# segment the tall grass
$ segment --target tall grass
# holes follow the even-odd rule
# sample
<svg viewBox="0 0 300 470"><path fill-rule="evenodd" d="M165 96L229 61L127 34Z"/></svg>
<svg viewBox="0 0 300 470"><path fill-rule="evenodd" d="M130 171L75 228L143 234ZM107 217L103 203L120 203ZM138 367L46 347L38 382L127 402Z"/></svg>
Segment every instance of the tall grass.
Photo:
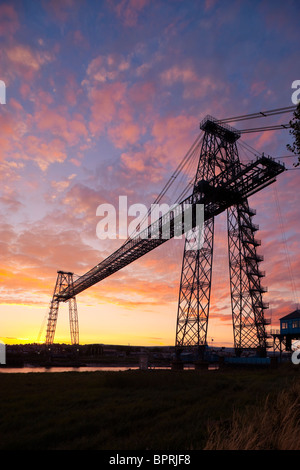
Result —
<svg viewBox="0 0 300 470"><path fill-rule="evenodd" d="M208 440L204 448L206 450L300 450L300 385L299 382L292 385L291 388L281 391L274 400L267 397L263 404L254 408L249 408L244 412L235 412L231 420L215 425L210 427Z"/></svg>
<svg viewBox="0 0 300 470"><path fill-rule="evenodd" d="M300 385L293 386L296 380L300 383L298 371L291 368L260 370L176 371L82 372L74 372L14 374L0 374L0 450L155 450L172 451L211 448L296 448L298 433L293 431L299 426L299 399ZM222 423L218 426L211 426L208 434L207 422Z"/></svg>

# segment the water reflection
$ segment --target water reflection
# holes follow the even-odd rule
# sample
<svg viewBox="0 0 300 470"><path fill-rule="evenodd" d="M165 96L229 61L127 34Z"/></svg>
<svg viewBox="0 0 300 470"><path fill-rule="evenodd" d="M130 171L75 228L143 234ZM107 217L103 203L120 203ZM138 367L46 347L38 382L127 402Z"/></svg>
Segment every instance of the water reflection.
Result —
<svg viewBox="0 0 300 470"><path fill-rule="evenodd" d="M6 367L0 368L0 373L38 373L69 372L84 372L105 371L119 371L134 370L138 370L140 367L108 367L104 366L88 367L36 367L27 366L23 367L18 367L12 368Z"/></svg>
<svg viewBox="0 0 300 470"><path fill-rule="evenodd" d="M16 367L12 368L6 367L0 368L0 373L43 373L66 372L84 372L107 371L112 371L116 372L121 371L140 370L140 367L125 366L96 366L74 367L43 367L27 366L22 367ZM171 370L171 367L150 367L146 370ZM193 370L195 366L191 365L185 365L184 370Z"/></svg>
<svg viewBox="0 0 300 470"><path fill-rule="evenodd" d="M95 366L61 367L44 367L32 366L28 365L23 367L0 367L0 373L39 373L74 372L84 372L107 371L112 371L116 372L121 371L138 370L142 369L138 366ZM148 367L147 371L148 370L171 370L171 367ZM184 364L184 370L194 370L195 366L191 364ZM211 364L208 366L208 370L218 370L219 366L216 364Z"/></svg>

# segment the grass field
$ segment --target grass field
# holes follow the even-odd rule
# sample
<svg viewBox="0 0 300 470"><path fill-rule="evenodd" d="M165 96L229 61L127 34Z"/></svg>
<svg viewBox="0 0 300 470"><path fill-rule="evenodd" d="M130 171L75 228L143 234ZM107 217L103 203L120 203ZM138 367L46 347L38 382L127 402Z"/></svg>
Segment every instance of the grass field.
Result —
<svg viewBox="0 0 300 470"><path fill-rule="evenodd" d="M63 449L132 450L161 450L165 451L222 448L246 445L244 441L249 442L252 431L247 428L248 435L242 443L230 439L229 429L235 437L240 436L255 416L256 423L264 409L266 421L271 409L277 415L284 412L285 407L290 409L292 405L282 394L287 392L295 398L295 386L300 390L300 367L282 367L277 369L208 371L158 371L96 372L77 372L10 374L0 374L0 449L31 450ZM296 419L294 425L299 425L300 407L299 398L292 412ZM266 397L269 408L266 413ZM258 431L252 428L253 434Z"/></svg>

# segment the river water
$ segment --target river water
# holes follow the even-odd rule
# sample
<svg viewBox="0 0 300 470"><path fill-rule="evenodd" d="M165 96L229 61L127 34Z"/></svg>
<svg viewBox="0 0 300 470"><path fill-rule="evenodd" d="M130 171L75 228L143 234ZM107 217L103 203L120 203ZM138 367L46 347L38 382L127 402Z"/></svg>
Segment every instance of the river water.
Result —
<svg viewBox="0 0 300 470"><path fill-rule="evenodd" d="M108 367L104 366L102 367L98 366L94 367L93 366L87 367L41 367L25 366L23 367L16 367L12 368L6 367L0 368L0 373L42 373L65 372L84 372L107 371L115 371L138 370L138 367Z"/></svg>
<svg viewBox="0 0 300 470"><path fill-rule="evenodd" d="M114 371L112 372L135 370L140 370L140 367L131 367L111 366L113 367L105 366L97 366L75 367L43 367L26 366L22 367L11 367L13 368L6 367L0 368L0 373L36 373L71 372L84 372L107 371ZM172 367L152 367L147 370L170 370Z"/></svg>
<svg viewBox="0 0 300 470"><path fill-rule="evenodd" d="M28 365L23 366L25 367L0 367L0 373L54 373L61 372L84 372L107 371L114 371L112 372L135 370L140 370L140 368L136 367L108 366L94 366L72 367L36 367ZM148 370L171 370L171 367L149 367ZM190 365L185 365L183 369L188 370L194 369L194 366Z"/></svg>

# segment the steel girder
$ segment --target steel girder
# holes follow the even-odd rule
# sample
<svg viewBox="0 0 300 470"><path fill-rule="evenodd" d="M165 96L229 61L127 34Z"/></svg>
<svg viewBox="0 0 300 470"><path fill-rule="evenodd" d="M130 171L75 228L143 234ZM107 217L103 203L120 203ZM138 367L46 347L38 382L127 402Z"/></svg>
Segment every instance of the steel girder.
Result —
<svg viewBox="0 0 300 470"><path fill-rule="evenodd" d="M53 344L57 321L60 299L60 293L66 289L72 291L73 281L73 273L69 272L58 271L57 278L53 295L50 305L46 334L46 345L50 345ZM73 296L68 299L69 303L69 317L71 340L71 345L79 345L79 337L78 314L77 307L76 298L77 297Z"/></svg>

